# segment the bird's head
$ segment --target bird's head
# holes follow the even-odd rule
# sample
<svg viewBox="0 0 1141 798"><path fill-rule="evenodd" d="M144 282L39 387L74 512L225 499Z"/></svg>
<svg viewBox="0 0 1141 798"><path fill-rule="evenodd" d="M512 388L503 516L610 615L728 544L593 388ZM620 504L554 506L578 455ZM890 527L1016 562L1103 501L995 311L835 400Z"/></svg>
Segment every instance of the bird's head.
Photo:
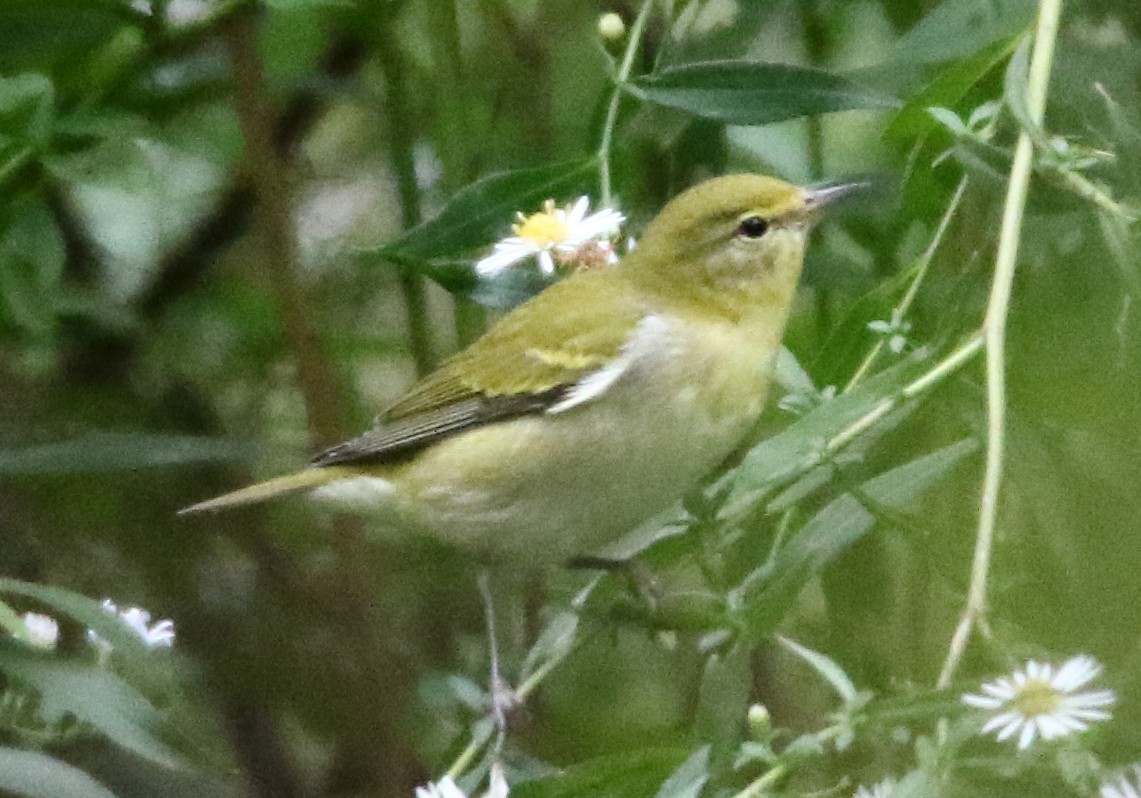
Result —
<svg viewBox="0 0 1141 798"><path fill-rule="evenodd" d="M774 301L790 302L802 267L807 234L820 209L833 200L850 192L860 184L847 184L818 189L802 188L772 177L744 174L714 178L675 196L647 228L625 267L661 290L727 306L727 310L764 301L771 296Z"/></svg>

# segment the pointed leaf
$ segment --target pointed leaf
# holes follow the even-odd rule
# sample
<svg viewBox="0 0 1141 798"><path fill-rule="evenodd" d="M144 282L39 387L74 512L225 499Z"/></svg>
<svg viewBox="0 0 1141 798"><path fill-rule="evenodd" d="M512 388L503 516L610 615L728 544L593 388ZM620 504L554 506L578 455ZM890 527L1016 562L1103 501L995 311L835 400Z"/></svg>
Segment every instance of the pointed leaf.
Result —
<svg viewBox="0 0 1141 798"><path fill-rule="evenodd" d="M865 415L905 385L918 360L914 355L869 379L850 392L840 395L816 408L779 433L764 440L749 451L740 465L718 483L714 490L726 497L719 513L721 519L731 519L747 511L776 485L811 469L821 462L823 446L850 425Z"/></svg>
<svg viewBox="0 0 1141 798"><path fill-rule="evenodd" d="M810 115L854 109L897 107L900 103L895 98L858 84L840 75L811 67L742 60L728 60L694 63L665 69L645 76L633 82L630 87L637 96L654 103L683 110L705 118L736 125L760 125Z"/></svg>
<svg viewBox="0 0 1141 798"><path fill-rule="evenodd" d="M0 475L35 474L53 474L137 470L195 463L239 460L251 457L253 450L249 444L229 439L134 432L91 432L72 439L18 449L0 450Z"/></svg>
<svg viewBox="0 0 1141 798"><path fill-rule="evenodd" d="M806 582L851 545L874 527L877 519L865 505L850 494L844 494L827 505L797 532L771 563L767 563L750 574L735 591L737 595L730 601L743 608L747 628L754 637L765 637L779 624ZM884 473L864 483L861 493L880 508L901 512L909 511L922 493L978 448L977 441L968 438Z"/></svg>
<svg viewBox="0 0 1141 798"><path fill-rule="evenodd" d="M579 619L577 613L564 611L559 613L550 621L528 653L521 672L524 679L548 662L561 659L567 655L574 646Z"/></svg>
<svg viewBox="0 0 1141 798"><path fill-rule="evenodd" d="M43 753L0 746L0 794L30 798L114 798L114 794L81 770Z"/></svg>
<svg viewBox="0 0 1141 798"><path fill-rule="evenodd" d="M458 192L438 216L408 231L395 241L374 252L381 258L415 266L426 262L455 259L476 247L485 246L509 232L517 212L529 213L538 211L545 200L553 199L557 202L566 202L585 192L592 183L596 165L594 158L536 168L498 173L482 178Z"/></svg>
<svg viewBox="0 0 1141 798"><path fill-rule="evenodd" d="M0 637L0 666L7 677L18 681L36 690L40 697L40 712L49 723L69 715L93 727L119 746L160 765L175 766L178 761L174 754L156 735L162 718L151 703L139 692L111 672L43 652L31 650L7 638Z"/></svg>
<svg viewBox="0 0 1141 798"><path fill-rule="evenodd" d="M977 52L996 40L1025 31L1034 19L1038 4L1035 0L1003 0L999 2L987 2L983 0L944 0L898 40L889 55L889 61L924 64L959 59Z"/></svg>
<svg viewBox="0 0 1141 798"><path fill-rule="evenodd" d="M909 98L904 106L888 123L885 129L885 136L917 138L930 130L934 125L928 111L932 106L953 108L984 78L1012 52L1022 38L1021 34L1001 39L966 58L950 64L919 92Z"/></svg>
<svg viewBox="0 0 1141 798"><path fill-rule="evenodd" d="M643 798L652 794L687 757L688 750L673 748L637 749L584 761L565 768L555 775L511 785L511 798L597 798L602 795L608 798Z"/></svg>
<svg viewBox="0 0 1141 798"><path fill-rule="evenodd" d="M657 798L698 798L703 787L710 777L709 768L710 746L706 745L694 752L661 786L657 794Z"/></svg>
<svg viewBox="0 0 1141 798"><path fill-rule="evenodd" d="M850 704L856 699L858 692L853 682L840 665L830 658L823 654L800 644L786 637L778 635L776 639L781 645L811 666L823 679L829 683L837 694L846 704Z"/></svg>

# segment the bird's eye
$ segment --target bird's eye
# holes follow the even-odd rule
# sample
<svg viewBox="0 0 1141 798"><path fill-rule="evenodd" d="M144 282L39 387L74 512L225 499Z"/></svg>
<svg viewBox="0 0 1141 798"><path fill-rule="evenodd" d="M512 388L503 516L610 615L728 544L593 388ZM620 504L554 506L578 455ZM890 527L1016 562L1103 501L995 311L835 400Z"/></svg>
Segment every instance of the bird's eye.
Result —
<svg viewBox="0 0 1141 798"><path fill-rule="evenodd" d="M769 226L768 222L764 219L758 216L749 216L740 221L737 233L741 236L752 239L760 238L767 230Z"/></svg>

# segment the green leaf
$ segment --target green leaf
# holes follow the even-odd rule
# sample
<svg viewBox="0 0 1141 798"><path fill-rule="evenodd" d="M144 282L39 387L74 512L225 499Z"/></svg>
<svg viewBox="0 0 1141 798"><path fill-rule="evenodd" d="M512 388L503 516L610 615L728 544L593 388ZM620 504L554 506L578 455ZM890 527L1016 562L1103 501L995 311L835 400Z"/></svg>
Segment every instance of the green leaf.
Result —
<svg viewBox="0 0 1141 798"><path fill-rule="evenodd" d="M907 100L906 104L891 118L885 128L885 137L916 138L930 131L935 125L930 115L934 107L954 108L964 96L1012 52L1022 37L1018 35L1004 38L965 59L954 62L919 92Z"/></svg>
<svg viewBox="0 0 1141 798"><path fill-rule="evenodd" d="M229 439L130 432L92 432L70 440L13 450L0 450L0 475L27 475L139 470L197 463L242 460L252 456L253 450L249 444Z"/></svg>
<svg viewBox="0 0 1141 798"><path fill-rule="evenodd" d="M922 770L916 770L908 773L898 782L889 794L890 798L938 798L942 794L941 781L935 774Z"/></svg>
<svg viewBox="0 0 1141 798"><path fill-rule="evenodd" d="M1034 19L1038 5L1036 0L944 0L898 40L889 55L889 62L925 64L959 59L976 53L999 39L1009 37L1026 30Z"/></svg>
<svg viewBox="0 0 1141 798"><path fill-rule="evenodd" d="M117 745L157 764L169 767L177 766L179 760L157 736L162 717L144 696L113 673L96 667L64 659L54 655L29 649L7 638L0 637L0 666L6 676L36 690L40 697L40 712L47 722L54 723L69 715L96 729Z"/></svg>
<svg viewBox="0 0 1141 798"><path fill-rule="evenodd" d="M579 619L576 613L562 610L548 624L529 651L521 671L522 678L525 679L546 663L559 660L565 657L574 646Z"/></svg>
<svg viewBox="0 0 1141 798"><path fill-rule="evenodd" d="M7 634L18 639L25 639L27 632L22 616L1 600L0 602L0 629Z"/></svg>
<svg viewBox="0 0 1141 798"><path fill-rule="evenodd" d="M408 231L395 241L371 253L380 258L418 267L434 261L453 260L475 248L489 244L509 231L517 212L537 212L545 200L566 201L583 192L592 184L596 163L593 158L537 168L498 173L483 178L459 191L438 216Z"/></svg>
<svg viewBox="0 0 1141 798"><path fill-rule="evenodd" d="M874 527L877 517L851 494L844 494L831 502L804 525L778 553L773 562L767 563L750 573L735 591L729 602L742 608L746 626L755 639L765 636L775 629L795 600L804 584L853 543ZM946 474L964 458L978 449L978 443L972 439L965 439L881 474L861 485L861 495L879 508L901 513L912 509L920 494Z"/></svg>
<svg viewBox="0 0 1141 798"><path fill-rule="evenodd" d="M657 798L698 798L702 789L709 778L709 768L710 746L706 745L694 752L661 786L657 794Z"/></svg>
<svg viewBox="0 0 1141 798"><path fill-rule="evenodd" d="M734 751L739 745L744 726L752 683L750 667L751 648L738 642L726 651L716 652L708 657L702 675L693 725L695 738L712 743L710 760L719 765L730 760Z"/></svg>
<svg viewBox="0 0 1141 798"><path fill-rule="evenodd" d="M779 433L764 440L748 452L739 466L724 477L714 488L717 493L726 496L718 514L723 520L738 517L758 502L774 487L818 465L822 460L823 446L851 424L862 417L905 385L918 361L918 357L911 357L868 379L851 392L840 395L816 408Z"/></svg>
<svg viewBox="0 0 1141 798"><path fill-rule="evenodd" d="M1010 60L1005 73L1004 84L1004 98L1012 113L1023 129L1039 147L1049 148L1048 136L1040 124L1034 119L1029 107L1028 94L1029 61L1031 39L1024 36Z"/></svg>
<svg viewBox="0 0 1141 798"><path fill-rule="evenodd" d="M0 746L0 794L30 798L115 798L114 794L81 770L43 753Z"/></svg>
<svg viewBox="0 0 1141 798"><path fill-rule="evenodd" d="M830 685L845 704L852 704L857 697L858 691L850 678L839 664L825 655L800 644L788 638L778 635L776 639L785 648L808 664Z"/></svg>
<svg viewBox="0 0 1141 798"><path fill-rule="evenodd" d="M15 135L20 144L38 146L44 143L50 136L54 101L54 85L45 75L37 73L27 73L8 77L0 77L0 128L7 135Z"/></svg>
<svg viewBox="0 0 1141 798"><path fill-rule="evenodd" d="M34 333L44 334L50 330L54 321L58 295L58 286L66 257L63 237L46 205L39 201L20 201L13 204L9 211L8 222L0 232L0 306L6 307L8 314L14 323Z"/></svg>
<svg viewBox="0 0 1141 798"><path fill-rule="evenodd" d="M736 125L760 125L810 115L854 109L897 107L899 103L895 98L858 84L840 75L811 67L740 60L728 60L689 64L665 69L645 76L633 82L629 87L637 96L654 103L686 111L705 118Z"/></svg>
<svg viewBox="0 0 1141 798"><path fill-rule="evenodd" d="M656 748L652 749L637 749L581 762L565 768L555 775L511 785L511 798L644 798L655 793L664 780L687 758L689 751L675 748Z"/></svg>

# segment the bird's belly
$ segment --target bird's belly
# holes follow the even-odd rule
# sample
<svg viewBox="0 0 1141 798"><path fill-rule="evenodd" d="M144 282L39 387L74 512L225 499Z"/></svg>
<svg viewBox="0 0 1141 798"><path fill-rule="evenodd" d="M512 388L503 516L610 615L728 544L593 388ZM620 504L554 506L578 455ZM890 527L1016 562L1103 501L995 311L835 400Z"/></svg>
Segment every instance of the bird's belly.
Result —
<svg viewBox="0 0 1141 798"><path fill-rule="evenodd" d="M558 414L528 417L492 425L439 443L393 474L405 506L417 522L442 538L498 558L552 562L585 553L615 539L675 501L729 455L759 415L764 402L765 370L755 362L737 373L710 373L706 368L648 380L632 374L597 400Z"/></svg>

